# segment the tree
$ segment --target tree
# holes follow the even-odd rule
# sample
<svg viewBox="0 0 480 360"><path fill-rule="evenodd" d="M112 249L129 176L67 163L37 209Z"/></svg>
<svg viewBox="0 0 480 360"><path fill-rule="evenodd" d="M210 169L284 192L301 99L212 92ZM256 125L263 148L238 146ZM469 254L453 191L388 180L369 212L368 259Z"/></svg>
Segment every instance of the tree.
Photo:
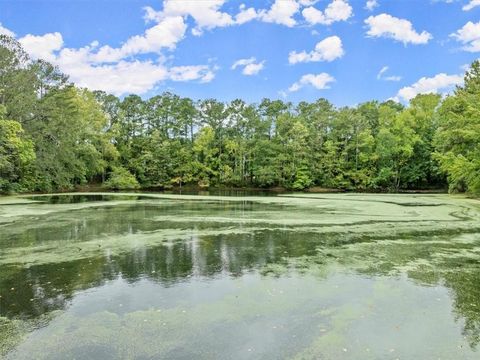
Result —
<svg viewBox="0 0 480 360"><path fill-rule="evenodd" d="M121 99L101 91L91 92L68 83L68 78L47 61L30 59L16 39L0 35L0 153L1 191L20 190L35 190L48 191L70 189L80 184L101 182L112 188L131 187L153 187L164 188L175 185L284 187L299 190L315 185L350 190L392 190L438 187L449 185L451 191L480 192L480 62L474 62L465 77L465 84L444 100L436 94L418 95L406 106L391 100L382 103L371 101L352 107L335 108L326 98L311 103L301 102L296 106L280 100L263 99L259 104L249 104L239 98L227 103L212 99L197 101L168 92L145 100L134 93Z"/></svg>
<svg viewBox="0 0 480 360"><path fill-rule="evenodd" d="M36 146L37 159L36 164L37 189L45 191L56 189L69 189L78 184L83 184L93 180L95 176L102 174L107 165L107 161L115 156L115 152L111 147L103 132L107 122L105 115L91 92L77 89L71 86L61 89L53 89L40 100L38 119L30 124L29 128Z"/></svg>
<svg viewBox="0 0 480 360"><path fill-rule="evenodd" d="M441 100L441 96L437 94L420 94L410 101L409 107L404 110L410 118L410 123L418 138L413 149L414 153L403 172L403 183L409 187L414 188L441 186L445 183L445 178L440 174L438 162L432 157L434 148L433 143L433 138L438 126L438 108Z"/></svg>
<svg viewBox="0 0 480 360"><path fill-rule="evenodd" d="M33 67L27 54L22 48L19 42L13 38L5 35L0 35L0 104L5 107L6 117L10 119L14 119L23 125L28 121L32 120L37 100L37 93L38 79Z"/></svg>
<svg viewBox="0 0 480 360"><path fill-rule="evenodd" d="M419 136L414 132L411 115L407 112L399 112L398 108L393 107L389 105L381 105L379 111L379 132L376 139L376 156L378 160L378 172L374 181L376 186L385 187L397 191L404 186L403 182L405 169L414 155L414 148L420 140Z"/></svg>
<svg viewBox="0 0 480 360"><path fill-rule="evenodd" d="M138 189L140 186L134 175L133 175L126 169L122 167L114 167L111 172L108 180L104 182L103 186L108 189L117 190L127 190Z"/></svg>
<svg viewBox="0 0 480 360"><path fill-rule="evenodd" d="M213 128L207 125L200 130L194 142L193 149L196 156L196 160L194 166L200 186L204 186L208 187L212 181L218 176L219 164L219 150L215 145L215 133Z"/></svg>
<svg viewBox="0 0 480 360"><path fill-rule="evenodd" d="M32 141L26 137L20 122L4 119L6 111L4 106L0 105L0 192L21 191L26 191L31 190L33 179L33 163L35 159L34 147Z"/></svg>
<svg viewBox="0 0 480 360"><path fill-rule="evenodd" d="M465 191L480 194L480 61L475 61L465 76L464 86L457 87L453 95L448 97L442 104L439 111L440 117L438 130L435 136L435 146L436 150L435 157L440 163L440 167L448 176L450 191Z"/></svg>

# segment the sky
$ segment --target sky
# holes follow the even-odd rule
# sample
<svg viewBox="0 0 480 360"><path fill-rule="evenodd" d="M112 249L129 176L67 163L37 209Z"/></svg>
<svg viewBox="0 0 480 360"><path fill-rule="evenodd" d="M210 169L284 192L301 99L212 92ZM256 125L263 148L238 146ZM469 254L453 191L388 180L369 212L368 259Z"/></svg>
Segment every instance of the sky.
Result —
<svg viewBox="0 0 480 360"><path fill-rule="evenodd" d="M352 106L365 101L393 99L405 103L419 93L437 92L445 95L463 81L463 75L469 64L480 57L480 0L216 0L0 0L0 33L16 37L33 59L42 58L56 65L79 86L123 96L134 93L146 98L168 91L194 99L215 98L224 102L240 98L248 102L258 102L265 98L297 102L326 98L338 106Z"/></svg>

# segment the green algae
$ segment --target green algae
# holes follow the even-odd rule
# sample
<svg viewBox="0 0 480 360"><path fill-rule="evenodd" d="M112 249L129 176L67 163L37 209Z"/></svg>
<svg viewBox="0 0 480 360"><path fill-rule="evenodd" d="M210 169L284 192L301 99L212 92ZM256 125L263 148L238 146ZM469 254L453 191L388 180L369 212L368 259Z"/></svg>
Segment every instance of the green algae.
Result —
<svg viewBox="0 0 480 360"><path fill-rule="evenodd" d="M8 359L46 358L246 358L349 359L412 358L415 350L424 357L474 359L480 338L480 209L478 201L445 195L297 194L273 197L213 197L154 194L123 194L97 193L91 202L87 193L80 202L75 195L57 195L54 200L44 196L0 198L0 310L2 331L1 348ZM420 329L428 341L421 343L410 335ZM54 313L39 328L37 320Z"/></svg>
<svg viewBox="0 0 480 360"><path fill-rule="evenodd" d="M0 222L4 236L0 238L17 236L29 230L36 232L42 228L50 228L66 226L76 222L77 228L69 230L64 237L41 243L25 240L25 247L19 242L13 247L2 252L0 256L0 263L7 264L18 262L25 264L36 264L82 258L99 255L106 246L114 253L131 250L133 244L140 246L153 246L170 240L187 240L194 231L198 236L234 233L256 233L263 230L326 234L343 234L351 238L371 235L396 236L413 231L427 233L435 231L463 231L480 228L480 217L474 207L457 199L446 196L417 196L414 201L398 195L393 202L390 197L375 195L335 195L318 197L303 195L260 198L202 197L174 195L137 194L129 196L141 196L142 200L135 200L136 209L132 208L127 194L118 194L119 201L115 195L109 194L110 200L75 203L64 203L52 205L46 202L28 200L20 207L12 198L0 200ZM103 217L96 222L107 221L111 217L137 210L140 205L144 208L161 206L161 215L147 217L143 220L151 222L151 227L144 229L137 229L138 233L129 234L128 229L112 230L113 234L99 231L81 238L72 234L86 222L95 222L97 217ZM416 211L405 210L404 204L408 202ZM176 205L180 202L189 205L179 209ZM90 196L105 196L109 193L98 193ZM204 212L202 206L209 206L211 210ZM44 196L35 196L30 199L44 199ZM231 205L215 206L218 202ZM141 221L144 219L135 218L131 221ZM239 202L249 205L239 206ZM435 205L433 209L426 205Z"/></svg>
<svg viewBox="0 0 480 360"><path fill-rule="evenodd" d="M146 233L124 234L120 236L114 236L104 235L92 240L86 241L69 243L62 240L50 241L46 244L37 245L22 247L15 247L2 251L0 258L0 265L5 265L20 264L29 266L52 263L59 263L94 257L105 253L109 256L114 256L140 248L156 246L162 244L168 246L173 241L191 241L193 234L191 230L163 230ZM212 236L232 234L240 234L248 232L248 229L227 229L223 230L196 230L195 236Z"/></svg>
<svg viewBox="0 0 480 360"><path fill-rule="evenodd" d="M56 311L42 315L37 318L28 320L22 319L10 319L6 317L0 317L0 356L5 356L14 349L27 338L28 334L35 330L40 328L52 320L62 312Z"/></svg>
<svg viewBox="0 0 480 360"><path fill-rule="evenodd" d="M80 314L73 310L58 316L46 327L26 339L7 359L27 359L33 354L39 359L59 359L73 357L78 359L97 358L127 359L144 358L194 357L203 359L223 357L229 358L262 357L306 359L351 359L388 358L393 348L396 356L408 358L427 349L411 348L410 344L418 335L409 326L414 319L422 319L418 331L427 331L434 324L449 325L448 297L445 291L439 292L435 289L425 289L412 295L413 286L401 278L393 283L381 279L374 281L335 275L319 285L315 277L296 277L294 282L281 279L249 277L247 281L237 280L234 287L225 294L213 300L194 303L184 299L172 307L160 307L125 312L103 311ZM439 344L430 354L435 357L459 354L466 359L475 359L464 340L460 338L453 343ZM433 295L436 299L434 305L426 308L417 305L428 301ZM458 329L452 326L446 334L454 336ZM391 314L391 305L396 308L399 315ZM265 346L274 338L275 347ZM251 334L252 329L257 329L262 335ZM230 349L226 355L224 346Z"/></svg>

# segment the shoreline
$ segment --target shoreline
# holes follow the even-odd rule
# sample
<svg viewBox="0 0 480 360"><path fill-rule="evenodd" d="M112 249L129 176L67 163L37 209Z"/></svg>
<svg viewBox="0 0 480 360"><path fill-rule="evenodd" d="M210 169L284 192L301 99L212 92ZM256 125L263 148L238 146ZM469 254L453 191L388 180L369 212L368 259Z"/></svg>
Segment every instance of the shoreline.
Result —
<svg viewBox="0 0 480 360"><path fill-rule="evenodd" d="M381 190L361 190L357 189L349 190L329 188L325 188L316 186L302 190L293 190L281 187L262 188L254 187L215 187L183 186L181 187L177 186L169 188L151 187L135 189L107 189L99 185L89 185L85 186L79 186L73 189L58 190L54 190L50 192L22 192L7 194L0 194L0 197L10 196L49 195L80 193L123 193L127 192L132 194L139 193L157 193L195 195L235 195L240 196L263 195L271 195L295 193L316 194L352 193L367 194L449 194L446 189L412 189L395 191Z"/></svg>

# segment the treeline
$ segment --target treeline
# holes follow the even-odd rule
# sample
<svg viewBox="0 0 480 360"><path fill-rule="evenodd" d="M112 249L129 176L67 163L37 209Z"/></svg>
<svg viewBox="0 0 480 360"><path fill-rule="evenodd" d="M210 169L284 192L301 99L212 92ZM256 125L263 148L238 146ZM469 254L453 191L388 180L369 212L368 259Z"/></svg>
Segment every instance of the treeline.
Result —
<svg viewBox="0 0 480 360"><path fill-rule="evenodd" d="M258 104L248 104L241 100L225 103L212 99L197 101L167 93L145 100L133 94L121 99L103 92L80 89L69 83L67 77L49 63L30 59L15 39L0 35L0 192L50 191L71 189L83 184L102 183L106 188L123 189L143 187L165 188L182 185L251 187L301 189L317 186L337 189L371 191L411 189L448 188L452 191L480 193L480 62L474 62L465 77L465 84L443 100L438 94L418 95L407 107L392 101L363 103L355 107L336 108L324 98L312 103L302 102L295 106L287 102L264 99Z"/></svg>

